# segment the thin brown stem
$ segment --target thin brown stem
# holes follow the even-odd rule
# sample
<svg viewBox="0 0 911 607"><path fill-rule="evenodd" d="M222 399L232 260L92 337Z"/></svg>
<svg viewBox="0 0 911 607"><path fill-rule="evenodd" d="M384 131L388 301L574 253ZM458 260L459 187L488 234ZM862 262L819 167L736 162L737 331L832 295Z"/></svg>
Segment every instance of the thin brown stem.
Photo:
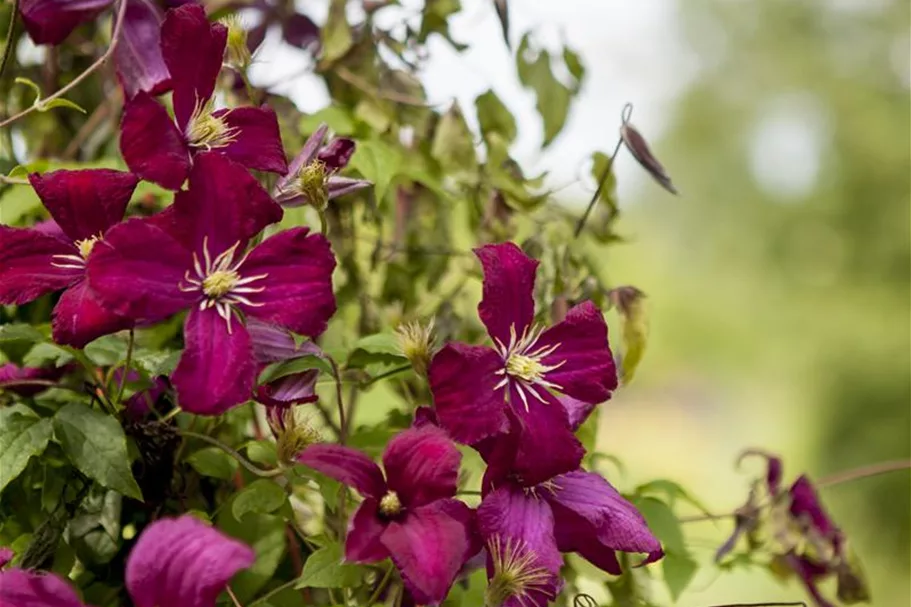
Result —
<svg viewBox="0 0 911 607"><path fill-rule="evenodd" d="M120 0L111 42L105 53L69 83L48 97L16 114L0 123L0 128L5 127L19 119L44 106L49 102L64 95L77 86L89 76L100 68L113 54L117 46L126 12L127 0Z"/></svg>
<svg viewBox="0 0 911 607"><path fill-rule="evenodd" d="M818 488L822 488L862 479L895 471L911 469L911 460L891 460L861 467L837 473L830 475L819 480L815 484Z"/></svg>
<svg viewBox="0 0 911 607"><path fill-rule="evenodd" d="M578 238L584 227L599 198L602 191L608 180L612 170L613 164L623 142L623 138L618 138L616 146L608 160L607 164L600 178L596 189L584 213L577 223L574 232L574 238Z"/></svg>
<svg viewBox="0 0 911 607"><path fill-rule="evenodd" d="M237 607L243 607L243 606L231 588L230 585L226 585L226 591L233 603Z"/></svg>
<svg viewBox="0 0 911 607"><path fill-rule="evenodd" d="M30 182L26 179L22 178L16 178L0 175L0 183L11 185L29 185Z"/></svg>
<svg viewBox="0 0 911 607"><path fill-rule="evenodd" d="M339 368L335 360L331 357L327 357L331 365L336 387L336 397L339 416L339 443L344 445L347 439L349 429L348 425L349 421L345 411L341 377Z"/></svg>

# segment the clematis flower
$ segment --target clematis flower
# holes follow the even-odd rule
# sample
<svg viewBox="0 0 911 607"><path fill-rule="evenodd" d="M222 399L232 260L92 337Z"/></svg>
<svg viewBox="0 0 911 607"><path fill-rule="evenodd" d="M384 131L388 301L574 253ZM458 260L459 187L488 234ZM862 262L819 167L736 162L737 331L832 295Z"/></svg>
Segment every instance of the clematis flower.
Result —
<svg viewBox="0 0 911 607"><path fill-rule="evenodd" d="M54 368L46 367L21 367L13 363L0 364L0 388L10 391L25 397L33 396L47 389L50 385L44 385L40 382L55 382L69 370L67 366Z"/></svg>
<svg viewBox="0 0 911 607"><path fill-rule="evenodd" d="M172 207L151 218L130 220L110 230L93 255L88 270L89 282L107 307L124 316L156 322L189 308L184 328L185 350L171 378L183 409L197 414L216 415L250 398L256 378L256 368L250 336L240 315L259 319L311 337L322 332L336 307L330 279L336 263L327 240L321 235L310 234L306 227L282 231L248 250L249 240L267 225L281 219L282 211L247 171L215 152L199 154L189 176L189 189L177 193Z"/></svg>
<svg viewBox="0 0 911 607"><path fill-rule="evenodd" d="M347 166L355 150L355 142L347 138L333 138L327 145L323 146L329 127L323 124L310 136L298 155L292 162L288 171L278 180L273 193L276 200L284 207L312 206L323 211L330 200L372 185L369 181L339 176L335 173Z"/></svg>
<svg viewBox="0 0 911 607"><path fill-rule="evenodd" d="M60 577L54 574L36 572L14 567L0 572L0 605L12 607L86 607L82 602L74 589Z"/></svg>
<svg viewBox="0 0 911 607"><path fill-rule="evenodd" d="M297 457L298 461L357 490L365 499L351 519L346 539L346 561L373 563L390 557L400 572L407 588L419 605L439 603L445 598L462 565L478 551L471 508L453 498L457 490L460 453L442 431L433 427L405 430L390 441L382 455L386 476L370 458L361 452L340 445L318 444L310 446Z"/></svg>
<svg viewBox="0 0 911 607"><path fill-rule="evenodd" d="M97 337L129 327L133 321L111 311L100 303L84 279L87 259L97 243L103 239L109 228L120 222L138 180L133 174L106 169L63 170L42 174L30 174L29 180L44 205L62 230L62 235L57 236L46 226L39 230L0 226L0 304L23 304L50 292L65 290L53 311L53 337L56 342L80 348Z"/></svg>
<svg viewBox="0 0 911 607"><path fill-rule="evenodd" d="M132 99L140 90L154 96L170 90L171 83L169 71L163 59L160 42L161 26L164 17L163 10L152 0L128 0L120 39L114 51L114 61L118 78L123 88L126 99Z"/></svg>
<svg viewBox="0 0 911 607"><path fill-rule="evenodd" d="M160 607L164 606L197 607L215 607L217 597L225 588L230 579L240 570L250 567L255 559L255 553L249 546L226 536L191 515L185 515L175 519L161 519L151 524L142 532L127 559L125 577L127 589L136 607Z"/></svg>
<svg viewBox="0 0 911 607"><path fill-rule="evenodd" d="M26 31L35 44L46 44L57 45L67 38L73 30L81 24L92 20L111 4L111 0L20 0L19 9Z"/></svg>
<svg viewBox="0 0 911 607"><path fill-rule="evenodd" d="M266 106L215 110L213 96L225 53L227 28L221 24L208 22L203 8L195 4L188 4L168 11L161 28L161 49L164 62L170 74L176 123L169 116L166 109L145 92L140 91L125 106L121 127L120 145L122 154L131 171L143 178L170 189L179 189L188 175L194 157L201 152L216 150L248 168L284 174L288 171L275 112Z"/></svg>
<svg viewBox="0 0 911 607"><path fill-rule="evenodd" d="M568 311L565 320L547 329L533 325L534 311L533 289L538 262L528 257L513 243L482 246L475 251L484 269L483 298L479 305L479 315L494 343L494 347L449 343L434 356L429 371L430 386L441 426L457 441L472 445L505 433L515 424L522 435L516 473L531 485L578 468L583 454L582 446L573 434L571 424L580 423L596 404L607 400L617 385L617 375L607 336L607 328L602 315L592 302L584 302Z"/></svg>

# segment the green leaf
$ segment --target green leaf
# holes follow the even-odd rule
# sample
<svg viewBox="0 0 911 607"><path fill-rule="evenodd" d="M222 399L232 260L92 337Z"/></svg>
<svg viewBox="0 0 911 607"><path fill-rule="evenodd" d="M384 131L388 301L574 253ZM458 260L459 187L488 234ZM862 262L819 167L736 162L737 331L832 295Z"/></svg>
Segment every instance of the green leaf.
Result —
<svg viewBox="0 0 911 607"><path fill-rule="evenodd" d="M537 102L536 106L544 127L544 147L548 146L562 130L565 125L573 95L572 91L555 77L552 71L551 57L547 51L531 49L527 34L523 38L517 53L517 69L522 86L534 90Z"/></svg>
<svg viewBox="0 0 911 607"><path fill-rule="evenodd" d="M41 91L40 87L36 83L29 79L24 77L17 77L13 80L15 84L21 84L26 86L30 88L34 91L35 95L35 99L32 105L36 105L40 102L41 96Z"/></svg>
<svg viewBox="0 0 911 607"><path fill-rule="evenodd" d="M274 515L250 513L245 516L242 522L235 519L230 508L223 508L217 517L218 527L229 535L238 539L251 546L257 557L252 567L241 571L232 579L231 585L243 605L247 605L264 585L274 578L276 570L286 554L287 542L285 533L286 523L282 518Z"/></svg>
<svg viewBox="0 0 911 607"><path fill-rule="evenodd" d="M141 501L142 497L140 490L131 472L125 437L122 427L113 417L91 408L81 403L70 403L59 410L54 417L54 427L56 436L68 457L75 467L104 486Z"/></svg>
<svg viewBox="0 0 911 607"><path fill-rule="evenodd" d="M678 519L668 505L657 499L650 497L643 497L633 500L637 507L645 518L649 527L658 538L667 552L674 552L685 554L686 550L683 533Z"/></svg>
<svg viewBox="0 0 911 607"><path fill-rule="evenodd" d="M101 490L91 492L81 505L75 517L70 520L68 541L75 549L77 554L82 562L100 565L110 562L119 550L121 528L120 523L122 507L122 496L115 491Z"/></svg>
<svg viewBox="0 0 911 607"><path fill-rule="evenodd" d="M238 465L237 461L220 449L214 446L204 448L196 451L187 458L187 462L200 474L211 477L225 480L229 480L233 477Z"/></svg>
<svg viewBox="0 0 911 607"><path fill-rule="evenodd" d="M373 363L394 364L407 364L407 360L403 355L399 347L396 337L390 333L380 333L364 337L357 341L349 356L347 364L347 368L362 368Z"/></svg>
<svg viewBox="0 0 911 607"><path fill-rule="evenodd" d="M563 54L563 60L568 70L578 83L581 83L585 74L585 68L578 54L568 47L564 47Z"/></svg>
<svg viewBox="0 0 911 607"><path fill-rule="evenodd" d="M662 560L662 568L665 582L671 595L672 599L676 602L693 579L698 569L698 564L687 553L681 554L673 552L668 552Z"/></svg>
<svg viewBox="0 0 911 607"><path fill-rule="evenodd" d="M345 55L353 44L353 38L350 26L347 21L346 12L347 0L332 0L326 22L321 31L322 52L320 60L330 65Z"/></svg>
<svg viewBox="0 0 911 607"><path fill-rule="evenodd" d="M53 429L50 419L44 419L39 417L26 406L19 404L9 407L0 409L0 492L25 469L29 459L33 456L40 455L45 449L52 434Z"/></svg>
<svg viewBox="0 0 911 607"><path fill-rule="evenodd" d="M398 149L376 139L358 143L355 153L352 157L350 165L362 174L364 178L373 182L375 195L378 201L382 200L392 181L398 173L402 164L402 155Z"/></svg>
<svg viewBox="0 0 911 607"><path fill-rule="evenodd" d="M356 128L356 124L348 110L338 105L331 105L320 110L313 114L303 116L299 123L300 132L306 135L311 134L317 130L321 124L326 123L335 134L340 135L349 136L354 134Z"/></svg>
<svg viewBox="0 0 911 607"><path fill-rule="evenodd" d="M664 494L670 507L673 508L677 499L680 499L694 506L706 515L712 514L703 504L688 492L680 485L673 481L665 479L658 479L641 485L636 488L636 493L642 495L647 495L651 493L659 493Z"/></svg>
<svg viewBox="0 0 911 607"><path fill-rule="evenodd" d="M233 515L239 522L243 515L249 513L268 514L278 509L285 503L286 493L280 486L270 479L259 479L250 484L237 494L232 502L231 509Z"/></svg>
<svg viewBox="0 0 911 607"><path fill-rule="evenodd" d="M449 110L443 115L436 127L430 153L446 169L456 169L464 171L474 171L477 167L477 157L474 146L473 135L468 127L461 109L458 103L453 103Z"/></svg>
<svg viewBox="0 0 911 607"><path fill-rule="evenodd" d="M304 564L300 579L296 584L297 588L309 587L322 588L349 588L361 585L365 579L368 570L364 567L357 565L343 563L343 550L341 544L333 543L312 553Z"/></svg>
<svg viewBox="0 0 911 607"><path fill-rule="evenodd" d="M277 464L277 453L276 444L270 440L262 439L264 440L250 441L246 446L246 454L248 459L253 462L269 467L275 467Z"/></svg>
<svg viewBox="0 0 911 607"><path fill-rule="evenodd" d="M22 361L24 366L33 367L43 367L52 364L56 367L62 366L73 360L73 354L65 348L51 342L37 343L25 356Z"/></svg>
<svg viewBox="0 0 911 607"><path fill-rule="evenodd" d="M308 370L317 369L322 373L332 374L332 368L329 362L324 358L314 355L306 355L293 359L279 362L268 365L259 375L258 383L265 383L273 381L289 375L301 373Z"/></svg>
<svg viewBox="0 0 911 607"><path fill-rule="evenodd" d="M99 338L91 342L85 346L84 351L85 355L94 363L99 366L111 366L117 364L125 359L128 346L127 341L122 337L115 334L111 334Z"/></svg>
<svg viewBox="0 0 911 607"><path fill-rule="evenodd" d="M514 116L493 91L489 90L476 98L475 103L476 109L481 131L485 138L492 133L498 134L506 141L511 143L517 135L517 128Z"/></svg>
<svg viewBox="0 0 911 607"><path fill-rule="evenodd" d="M56 98L46 102L36 103L38 112L44 112L56 108L63 107L76 110L86 115L86 110L74 102L64 98Z"/></svg>
<svg viewBox="0 0 911 607"><path fill-rule="evenodd" d="M46 339L45 335L30 325L24 324L9 324L0 327L0 343L16 341L22 341L30 343L37 343L42 342Z"/></svg>

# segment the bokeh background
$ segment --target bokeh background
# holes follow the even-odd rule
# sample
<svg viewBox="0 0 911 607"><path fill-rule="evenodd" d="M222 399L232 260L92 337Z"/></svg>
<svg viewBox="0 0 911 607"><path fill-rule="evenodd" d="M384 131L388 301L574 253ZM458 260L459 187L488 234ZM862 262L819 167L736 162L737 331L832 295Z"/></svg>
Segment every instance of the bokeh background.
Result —
<svg viewBox="0 0 911 607"><path fill-rule="evenodd" d="M911 330L909 326L911 133L909 95L911 80L911 12L907 0L616 0L509 0L513 33L531 30L544 42L568 41L584 59L588 75L562 136L542 155L538 151L543 134L531 94L520 87L490 0L463 0L464 13L452 25L453 38L472 46L461 55L440 40L422 77L431 100L442 105L456 98L467 108L482 91L492 88L517 116L520 136L513 150L527 172L550 171L550 184L561 188L566 204L583 207L592 189L585 158L613 147L623 103L635 103L633 122L648 138L683 194L674 199L649 180L625 153L616 164L624 244L612 247L602 263L613 284L634 284L647 293L651 340L635 381L604 407L599 447L622 458L627 472L613 479L621 488L661 476L682 482L715 511L729 511L741 503L756 468L734 469L736 455L747 446L761 447L782 454L789 479L804 471L814 478L883 459L911 458ZM899 607L910 605L911 485L905 472L824 489L823 498L864 562L876 606ZM722 575L706 565L678 604L684 607L759 600L801 600L804 596L796 583L783 587L761 570ZM307 58L273 39L261 51L254 78L260 83L276 83L304 110L319 110L328 100L319 83L300 70ZM707 564L729 527L702 522L685 528L694 553ZM308 12L319 20L320 2L305 2Z"/></svg>

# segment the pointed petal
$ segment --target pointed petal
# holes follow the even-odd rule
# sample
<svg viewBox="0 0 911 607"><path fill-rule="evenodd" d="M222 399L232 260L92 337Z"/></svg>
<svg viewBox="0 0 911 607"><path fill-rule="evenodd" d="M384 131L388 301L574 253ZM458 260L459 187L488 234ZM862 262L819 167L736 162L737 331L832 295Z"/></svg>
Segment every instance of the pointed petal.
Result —
<svg viewBox="0 0 911 607"><path fill-rule="evenodd" d="M214 112L213 116L222 118L227 127L237 129L235 141L219 151L236 162L248 168L276 173L283 175L289 170L280 135L278 121L274 110L267 106L261 107L242 107Z"/></svg>
<svg viewBox="0 0 911 607"><path fill-rule="evenodd" d="M158 321L192 305L198 298L198 294L181 292L179 285L184 282L184 273L192 267L192 255L169 234L147 219L131 219L107 231L104 239L96 243L89 258L86 272L89 286L105 306L116 314L136 320Z"/></svg>
<svg viewBox="0 0 911 607"><path fill-rule="evenodd" d="M231 324L230 333L225 321L213 307L202 311L194 306L186 319L184 333L186 347L172 376L181 407L186 411L202 415L219 415L251 398L256 376L256 370L249 336L244 326L236 318Z"/></svg>
<svg viewBox="0 0 911 607"><path fill-rule="evenodd" d="M114 57L118 77L124 89L126 99L130 99L140 91L155 95L163 93L170 88L170 75L162 57L160 43L160 34L163 17L161 9L151 0L128 0L120 39L115 49Z"/></svg>
<svg viewBox="0 0 911 607"><path fill-rule="evenodd" d="M324 163L329 170L334 172L346 167L355 151L356 145L353 139L342 137L337 137L330 140L326 147L319 151L317 158Z"/></svg>
<svg viewBox="0 0 911 607"><path fill-rule="evenodd" d="M520 427L518 451L513 467L513 472L527 485L537 484L558 475L578 468L584 455L584 448L569 428L566 412L553 395L545 394L545 404L529 396L527 409L514 390L511 399L512 409L516 416Z"/></svg>
<svg viewBox="0 0 911 607"><path fill-rule="evenodd" d="M534 303L533 294L536 271L539 262L526 256L519 247L510 242L500 244L488 245L475 249L475 253L481 262L484 274L483 289L483 298L478 307L479 315L491 336L505 345L509 345L511 329L514 327L516 335L520 336L532 323L534 316Z"/></svg>
<svg viewBox="0 0 911 607"><path fill-rule="evenodd" d="M328 199L331 200L368 187L372 187L373 183L367 180L351 178L335 175L331 175L327 182Z"/></svg>
<svg viewBox="0 0 911 607"><path fill-rule="evenodd" d="M286 407L318 401L318 396L315 390L316 381L320 372L316 369L309 370L284 376L256 387L256 400L265 405L275 407Z"/></svg>
<svg viewBox="0 0 911 607"><path fill-rule="evenodd" d="M168 605L187 607L212 607L232 577L239 571L252 566L256 554L248 545L227 536L190 515L185 515L175 519L161 519L151 524L142 532L127 559L125 578L128 591L136 607L157 607Z"/></svg>
<svg viewBox="0 0 911 607"><path fill-rule="evenodd" d="M291 180L296 179L300 171L303 167L308 165L316 158L328 132L328 125L323 123L309 136L304 145L298 154L293 160L286 175L278 181L277 187L282 190Z"/></svg>
<svg viewBox="0 0 911 607"><path fill-rule="evenodd" d="M12 607L84 607L75 590L65 581L55 574L49 573L38 573L18 568L12 568L0 572L0 605Z"/></svg>
<svg viewBox="0 0 911 607"><path fill-rule="evenodd" d="M499 538L505 546L506 540L520 541L525 544L526 548L538 557L538 565L557 575L563 563L554 534L554 519L550 506L546 501L515 486L505 485L485 496L477 512L478 524L481 536L489 546L491 538Z"/></svg>
<svg viewBox="0 0 911 607"><path fill-rule="evenodd" d="M617 386L617 375L612 353L608 343L607 326L600 311L592 302L587 301L572 308L562 322L546 330L535 344L535 348L558 346L554 352L542 360L543 365L562 365L546 374L546 380L561 386L560 391L574 398L591 403L600 403L610 398L611 393Z"/></svg>
<svg viewBox="0 0 911 607"><path fill-rule="evenodd" d="M325 329L328 321L336 309L331 279L336 263L327 239L322 234L310 234L308 228L293 228L281 232L267 239L253 249L241 269L242 276L267 275L253 285L265 287L262 292L251 294L250 299L256 306L241 306L248 315L283 326L295 332L310 336L320 335Z"/></svg>
<svg viewBox="0 0 911 607"><path fill-rule="evenodd" d="M76 2L69 0L21 0L19 8L26 30L34 43L39 45L44 44L57 45L64 41L74 29L83 23L92 20L102 11L111 4L111 0L80 0Z"/></svg>
<svg viewBox="0 0 911 607"><path fill-rule="evenodd" d="M272 200L252 175L242 167L216 152L207 152L196 156L189 177L189 189L176 193L169 231L194 252L201 253L203 244L207 239L209 252L213 258L237 243L241 252L245 247L247 240L261 231L268 225L281 219L283 212L280 206Z"/></svg>
<svg viewBox="0 0 911 607"><path fill-rule="evenodd" d="M381 541L381 537L388 524L377 516L378 508L378 502L373 499L365 499L350 520L345 541L345 560L360 563L372 563L380 561L388 557L388 551Z"/></svg>
<svg viewBox="0 0 911 607"><path fill-rule="evenodd" d="M504 398L501 391L494 389L500 376L495 373L504 367L498 354L489 347L450 343L435 355L429 368L429 379L436 411L442 427L457 441L467 444L474 443L486 437L507 431L509 426Z"/></svg>
<svg viewBox="0 0 911 607"><path fill-rule="evenodd" d="M44 294L64 288L83 277L84 270L80 268L64 268L56 267L52 264L74 263L55 259L55 255L78 255L77 249L72 245L34 230L8 227L0 225L0 304L24 304Z"/></svg>
<svg viewBox="0 0 911 607"><path fill-rule="evenodd" d="M395 491L406 508L414 508L436 500L453 497L457 490L461 453L441 429L431 426L419 429L408 429L401 432L389 442L383 454L383 462L389 488Z"/></svg>
<svg viewBox="0 0 911 607"><path fill-rule="evenodd" d="M556 398L567 412L567 416L570 428L575 431L586 421L597 405L593 403L586 402L564 395L556 395Z"/></svg>
<svg viewBox="0 0 911 607"><path fill-rule="evenodd" d="M390 522L382 536L382 542L402 576L406 586L419 605L440 603L446 596L463 564L473 555L472 550L477 545L473 540L473 514L465 504L456 500L440 500L408 512L404 519Z"/></svg>
<svg viewBox="0 0 911 607"><path fill-rule="evenodd" d="M227 28L221 24L208 22L203 7L195 4L187 4L168 11L161 28L161 47L163 59L172 77L174 109L178 124L183 132L197 102L205 104L213 94L217 78L222 65L227 37Z"/></svg>
<svg viewBox="0 0 911 607"><path fill-rule="evenodd" d="M112 313L109 308L103 306L85 280L80 280L63 292L53 311L53 338L56 343L81 348L98 337L128 328L133 324L132 320Z"/></svg>
<svg viewBox="0 0 911 607"><path fill-rule="evenodd" d="M139 179L131 173L106 169L87 169L83 170L60 170L42 174L31 173L29 180L35 191L58 225L71 240L77 241L101 235L111 227L121 222L127 206Z"/></svg>
<svg viewBox="0 0 911 607"><path fill-rule="evenodd" d="M250 317L246 319L246 326L250 336L256 361L262 364L268 364L309 355L324 357L324 353L315 343L308 341L298 344L291 333L282 327Z"/></svg>
<svg viewBox="0 0 911 607"><path fill-rule="evenodd" d="M837 541L840 535L840 531L825 511L811 481L805 475L801 475L793 484L789 491L791 500L790 513L796 518L807 518L818 533L828 539Z"/></svg>
<svg viewBox="0 0 911 607"><path fill-rule="evenodd" d="M380 499L386 493L386 484L379 466L363 453L354 449L340 445L326 444L313 444L296 456L297 461L314 469L321 473L355 489L366 498Z"/></svg>
<svg viewBox="0 0 911 607"><path fill-rule="evenodd" d="M120 149L126 163L132 172L147 180L172 190L178 190L186 179L190 166L189 152L182 133L178 130L164 107L146 93L139 91L134 98L126 103L121 124Z"/></svg>

